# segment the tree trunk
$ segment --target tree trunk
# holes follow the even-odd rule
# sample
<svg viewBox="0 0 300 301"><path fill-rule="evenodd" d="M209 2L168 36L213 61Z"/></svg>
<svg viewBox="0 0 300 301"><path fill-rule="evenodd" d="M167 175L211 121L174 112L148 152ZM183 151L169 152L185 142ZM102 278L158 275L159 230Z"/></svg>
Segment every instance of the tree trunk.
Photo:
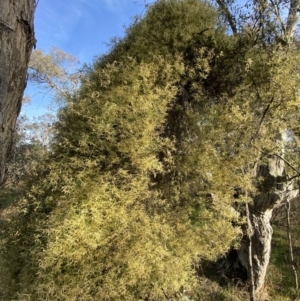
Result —
<svg viewBox="0 0 300 301"><path fill-rule="evenodd" d="M294 189L293 182L288 180L286 172L286 164L288 164L283 157L284 153L284 145L286 138L284 132L278 135L277 143L281 148L281 153L266 156L265 164L259 163L256 168L257 188L257 194L252 197L247 209L247 232L244 228L244 236L241 242L240 248L236 252L230 251L227 257L220 260L217 265L218 273L226 277L231 278L236 275L242 275L243 268L246 268L250 286L254 287L254 293L252 290L252 300L259 296L262 289L263 289L271 252L271 244L273 231L270 223L272 216L273 210L282 204L292 199L296 198L298 194L298 190Z"/></svg>
<svg viewBox="0 0 300 301"><path fill-rule="evenodd" d="M255 212L253 206L249 206L249 216L250 222L252 226L252 236L250 237L251 243L252 271L253 275L254 289L256 296L264 285L265 278L270 257L271 248L272 232L272 228L270 224L271 210L267 212ZM249 239L244 238L242 242L241 247L238 252L239 259L243 265L247 270L249 275L251 274L249 262Z"/></svg>
<svg viewBox="0 0 300 301"><path fill-rule="evenodd" d="M21 108L23 93L26 86L26 76L27 68L32 48L35 44L34 29L33 21L36 2L35 0L1 0L0 3L0 184L4 181L5 171L5 164L11 148L16 121Z"/></svg>
<svg viewBox="0 0 300 301"><path fill-rule="evenodd" d="M238 254L239 259L250 275L249 258L248 260L249 250L249 238L251 240L252 262L253 275L255 288L255 293L259 294L264 285L266 273L270 258L272 235L273 231L270 222L272 215L274 209L282 203L294 198L297 196L297 191L293 189L292 183L288 182L285 170L285 163L281 156L273 155L268 157L268 163L265 165L259 165L257 169L257 177L261 177L263 179L258 188L259 192L253 199L252 203L249 206L249 217L252 229L252 234L250 238L246 236L242 241Z"/></svg>
<svg viewBox="0 0 300 301"><path fill-rule="evenodd" d="M285 164L290 165L283 158L284 152L285 130L279 136L277 142L283 147L280 155L273 154L268 156L268 163L257 166L258 194L252 198L252 202L249 206L249 220L252 231L251 236L245 235L241 243L240 251L238 249L238 257L239 261L247 270L249 276L253 270L255 292L256 295L263 288L271 251L272 229L270 221L274 209L281 204L294 198L297 196L297 191L293 190L293 183L287 179ZM280 20L282 26L283 32L274 31L274 34L282 34L282 41L286 41L288 44L292 43L299 17L300 0L290 0L285 3L289 3L288 16L285 24ZM230 11L231 4L238 1L229 2L224 0L215 0L232 29L233 33L237 33L237 27L235 17ZM279 10L282 2L264 1L263 6L261 1L254 1L255 9L259 16L265 15L266 6L270 6L277 17L280 19L283 12ZM261 17L261 22L257 22L259 30L263 29L264 20ZM292 168L298 176L300 172ZM249 260L249 253L252 253L251 260ZM233 266L234 261L226 266ZM252 262L252 271L250 271L251 264L248 262ZM259 179L263 179L261 184ZM227 274L225 270L222 274ZM267 16L273 21L272 17ZM249 245L251 248L249 252Z"/></svg>

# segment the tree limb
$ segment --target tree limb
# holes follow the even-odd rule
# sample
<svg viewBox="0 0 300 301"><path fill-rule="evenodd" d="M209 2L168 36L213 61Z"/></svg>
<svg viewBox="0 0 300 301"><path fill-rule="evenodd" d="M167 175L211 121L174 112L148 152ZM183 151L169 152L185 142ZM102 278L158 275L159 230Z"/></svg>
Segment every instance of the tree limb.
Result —
<svg viewBox="0 0 300 301"><path fill-rule="evenodd" d="M255 294L254 274L253 271L252 252L252 242L253 230L250 218L248 203L246 201L246 210L247 224L248 228L247 235L249 240L248 249L248 258L250 285L249 291L250 295L250 301L256 301ZM246 194L246 200L247 198L247 192Z"/></svg>
<svg viewBox="0 0 300 301"><path fill-rule="evenodd" d="M292 270L294 275L295 285L296 290L298 290L299 286L298 282L298 278L297 271L295 266L293 248L291 234L290 214L290 202L291 201L287 200L286 205L287 224L287 235L289 247L290 262Z"/></svg>
<svg viewBox="0 0 300 301"><path fill-rule="evenodd" d="M285 159L281 156L275 153L274 154L270 154L275 156L277 157L283 161L292 169L296 172L297 172L298 176L297 174L298 177L300 175L300 171L298 170ZM293 178L295 178L294 176Z"/></svg>
<svg viewBox="0 0 300 301"><path fill-rule="evenodd" d="M290 2L290 6L289 10L288 17L286 25L285 36L289 42L292 38L293 38L296 27L298 20L298 14L300 7L300 0L291 0Z"/></svg>
<svg viewBox="0 0 300 301"><path fill-rule="evenodd" d="M264 120L266 115L269 110L271 105L274 100L274 97L272 97L269 102L267 106L264 111L260 121L257 129L255 133L251 138L250 142L252 145L252 142L259 133L261 126ZM259 99L260 99L260 97L258 91L257 91Z"/></svg>
<svg viewBox="0 0 300 301"><path fill-rule="evenodd" d="M283 22L280 14L280 10L278 2L277 3L273 0L270 0L271 6L273 9L274 13L280 24L281 30L282 32L280 33L284 33L285 29L285 27L284 22Z"/></svg>
<svg viewBox="0 0 300 301"><path fill-rule="evenodd" d="M236 21L234 17L231 13L227 5L224 0L216 0L217 4L218 4L220 9L223 13L229 24L231 28L233 33L236 34L237 32Z"/></svg>

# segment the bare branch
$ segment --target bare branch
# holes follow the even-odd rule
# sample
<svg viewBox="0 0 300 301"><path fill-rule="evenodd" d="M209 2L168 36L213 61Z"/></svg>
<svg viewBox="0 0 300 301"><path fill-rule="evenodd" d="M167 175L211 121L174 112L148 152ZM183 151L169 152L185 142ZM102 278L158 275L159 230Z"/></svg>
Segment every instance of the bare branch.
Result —
<svg viewBox="0 0 300 301"><path fill-rule="evenodd" d="M237 32L236 21L234 17L231 13L227 5L224 0L216 0L217 4L218 4L220 9L223 13L229 24L231 28L233 33L236 34Z"/></svg>
<svg viewBox="0 0 300 301"><path fill-rule="evenodd" d="M295 266L293 248L291 234L290 214L290 202L291 201L287 200L286 205L287 224L287 235L289 247L290 262L292 270L294 275L295 285L296 290L298 290L299 286L298 282L298 278L297 271Z"/></svg>
<svg viewBox="0 0 300 301"><path fill-rule="evenodd" d="M300 176L300 173L297 174L287 179L285 182L288 182Z"/></svg>
<svg viewBox="0 0 300 301"><path fill-rule="evenodd" d="M297 172L298 175L300 175L300 171L298 170L291 164L285 159L281 156L275 153L274 154L270 154L275 156L277 157L286 163L290 168L296 172Z"/></svg>
<svg viewBox="0 0 300 301"><path fill-rule="evenodd" d="M263 114L259 123L257 130L253 136L251 138L250 142L252 145L252 142L259 133L261 126L264 120L266 115L269 110L272 103L274 99L274 97L272 97L263 113ZM257 92L259 99L261 99L258 90Z"/></svg>
<svg viewBox="0 0 300 301"><path fill-rule="evenodd" d="M248 202L246 202L246 211L247 223L248 229L247 234L249 242L248 249L248 258L250 285L249 291L250 295L250 301L254 301L256 300L255 295L254 273L253 272L252 252L252 244L253 228L251 222L248 204ZM246 192L246 200L248 194Z"/></svg>
<svg viewBox="0 0 300 301"><path fill-rule="evenodd" d="M283 21L282 21L280 8L278 2L277 4L274 0L270 0L271 7L273 8L273 11L278 21L279 21L282 33L285 31L285 26Z"/></svg>

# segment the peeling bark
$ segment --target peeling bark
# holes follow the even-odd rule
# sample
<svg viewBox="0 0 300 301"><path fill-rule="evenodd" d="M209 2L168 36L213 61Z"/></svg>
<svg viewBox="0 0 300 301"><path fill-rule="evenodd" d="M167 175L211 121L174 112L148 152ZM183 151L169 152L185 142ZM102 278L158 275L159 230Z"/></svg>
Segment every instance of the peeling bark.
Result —
<svg viewBox="0 0 300 301"><path fill-rule="evenodd" d="M27 68L32 48L35 44L33 19L36 2L35 0L1 0L0 3L0 184L4 181L5 173L5 163L10 151L17 117L20 111L23 94L26 84L26 76Z"/></svg>

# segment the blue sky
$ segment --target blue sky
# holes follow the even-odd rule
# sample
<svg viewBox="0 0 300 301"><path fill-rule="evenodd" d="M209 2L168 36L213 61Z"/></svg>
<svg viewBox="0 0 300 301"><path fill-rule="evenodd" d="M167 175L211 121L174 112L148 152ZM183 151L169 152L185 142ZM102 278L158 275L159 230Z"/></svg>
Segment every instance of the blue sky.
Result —
<svg viewBox="0 0 300 301"><path fill-rule="evenodd" d="M124 35L124 25L130 25L134 16L143 14L145 8L145 4L144 0L39 0L35 15L35 30L37 42L37 49L41 49L47 52L53 46L72 54L79 59L81 63L91 63L95 55L99 55L107 51L107 44L112 37L116 36L120 37ZM38 116L46 112L49 101L49 97L28 83L28 87L25 93L31 97L31 105L23 105L22 112L31 117Z"/></svg>

